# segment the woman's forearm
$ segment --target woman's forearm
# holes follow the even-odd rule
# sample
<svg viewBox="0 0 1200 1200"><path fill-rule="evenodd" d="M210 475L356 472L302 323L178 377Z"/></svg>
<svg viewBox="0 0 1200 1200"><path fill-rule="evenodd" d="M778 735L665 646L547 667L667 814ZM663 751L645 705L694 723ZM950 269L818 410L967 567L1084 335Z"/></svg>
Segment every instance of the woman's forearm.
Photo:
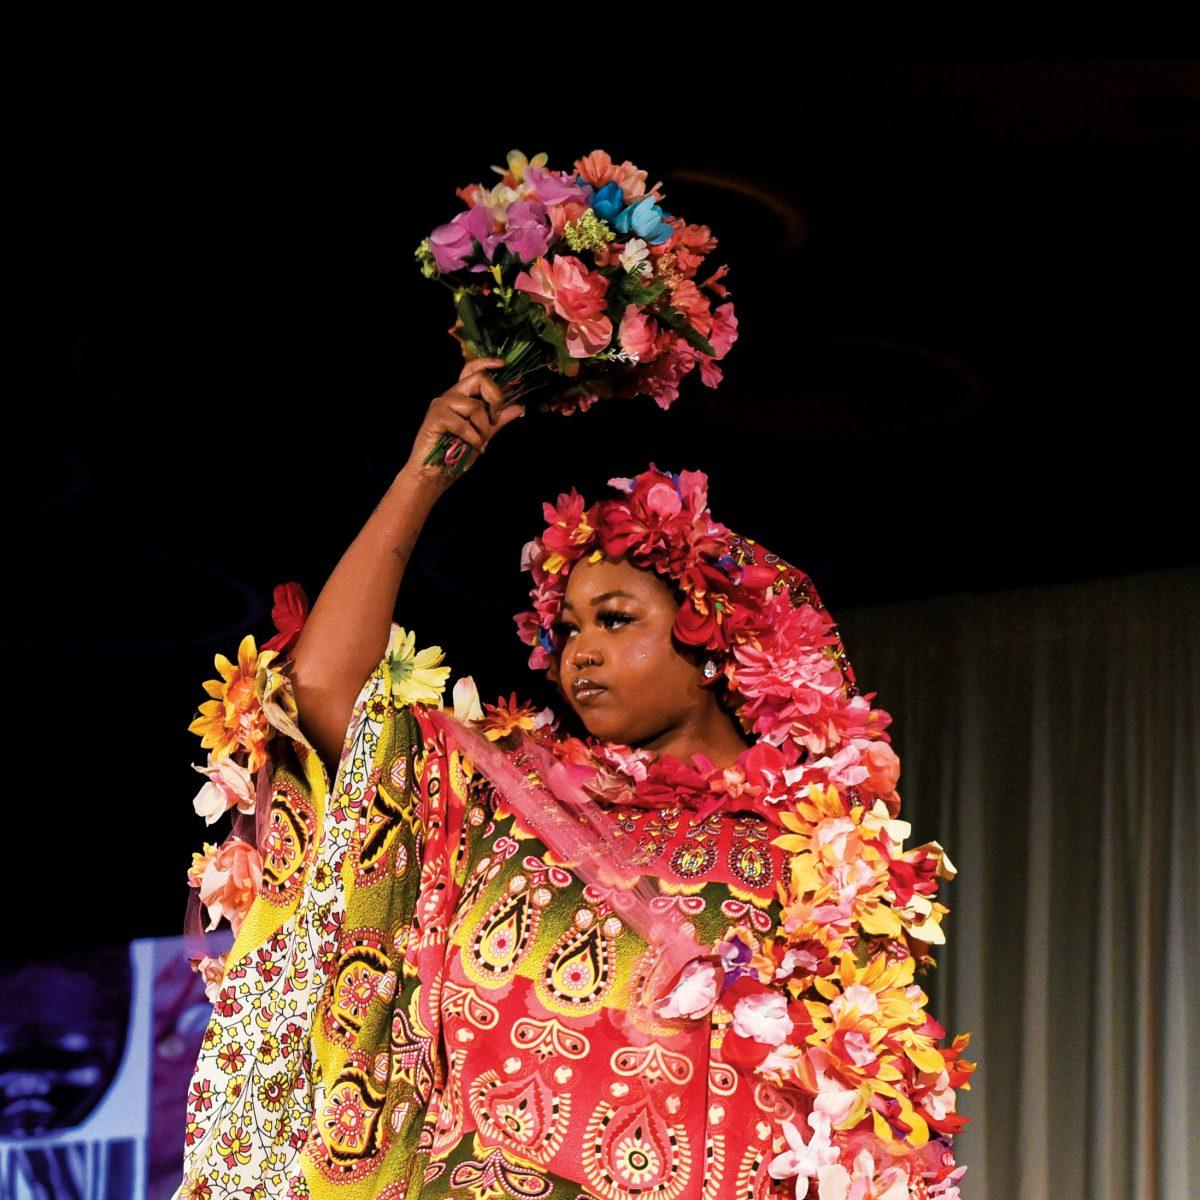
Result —
<svg viewBox="0 0 1200 1200"><path fill-rule="evenodd" d="M401 582L422 528L442 489L434 482L406 468L399 473L322 588L294 645L290 672L303 730L328 762L336 760L357 694L384 654Z"/></svg>

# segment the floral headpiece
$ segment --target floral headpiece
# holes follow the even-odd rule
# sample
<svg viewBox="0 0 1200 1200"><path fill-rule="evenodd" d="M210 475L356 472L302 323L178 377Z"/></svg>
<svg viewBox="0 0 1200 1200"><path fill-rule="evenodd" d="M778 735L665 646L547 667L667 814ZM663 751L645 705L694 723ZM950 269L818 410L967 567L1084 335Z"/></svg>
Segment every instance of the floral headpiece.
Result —
<svg viewBox="0 0 1200 1200"><path fill-rule="evenodd" d="M637 477L608 480L624 497L599 501L587 507L576 489L543 506L547 529L523 547L521 565L536 581L530 595L535 607L516 616L519 638L534 647L528 663L532 669L545 669L562 648L562 635L555 632L569 575L576 561L625 556L638 568L651 569L675 582L686 597L675 618L673 633L683 644L703 648L719 666L709 685L724 677L734 712L744 731L781 750L786 766L858 741L879 739L891 716L870 706L872 695L860 695L838 631L807 575L751 539L737 534L711 517L707 497L708 479L703 471L662 472L653 464Z"/></svg>

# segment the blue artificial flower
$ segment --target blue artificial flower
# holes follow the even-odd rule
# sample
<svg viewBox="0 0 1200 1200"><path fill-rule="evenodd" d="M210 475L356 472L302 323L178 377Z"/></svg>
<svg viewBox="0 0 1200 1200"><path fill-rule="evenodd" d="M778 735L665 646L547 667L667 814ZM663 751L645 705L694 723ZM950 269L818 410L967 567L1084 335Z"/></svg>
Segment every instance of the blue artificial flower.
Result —
<svg viewBox="0 0 1200 1200"><path fill-rule="evenodd" d="M633 234L652 244L660 244L668 240L674 232L672 227L666 223L665 218L671 215L660 208L651 195L646 195L638 203L623 210L612 223L615 230L623 234Z"/></svg>
<svg viewBox="0 0 1200 1200"><path fill-rule="evenodd" d="M591 207L599 218L611 224L625 206L622 189L616 181L610 181L597 191L592 198Z"/></svg>

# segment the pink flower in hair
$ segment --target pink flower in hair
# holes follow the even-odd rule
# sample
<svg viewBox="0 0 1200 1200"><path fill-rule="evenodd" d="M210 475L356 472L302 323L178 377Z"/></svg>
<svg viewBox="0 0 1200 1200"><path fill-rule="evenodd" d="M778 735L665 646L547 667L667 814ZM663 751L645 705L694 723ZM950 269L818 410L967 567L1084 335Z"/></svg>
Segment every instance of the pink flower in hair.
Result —
<svg viewBox="0 0 1200 1200"><path fill-rule="evenodd" d="M560 493L556 504L543 503L543 511L548 527L540 538L546 552L542 561L537 564L541 571L553 575L567 572L594 536L595 505L585 510L583 497L573 487L570 493Z"/></svg>

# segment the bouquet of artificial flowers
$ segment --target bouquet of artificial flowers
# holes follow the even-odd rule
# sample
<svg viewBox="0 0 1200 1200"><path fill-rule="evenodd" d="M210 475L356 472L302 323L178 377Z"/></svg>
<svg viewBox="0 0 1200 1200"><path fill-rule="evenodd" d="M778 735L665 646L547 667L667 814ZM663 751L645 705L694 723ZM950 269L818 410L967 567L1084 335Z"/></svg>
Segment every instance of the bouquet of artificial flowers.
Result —
<svg viewBox="0 0 1200 1200"><path fill-rule="evenodd" d="M618 165L601 149L575 161L573 173L546 169L546 153L530 159L513 149L493 188L476 183L455 191L468 207L423 240L415 252L424 274L451 289L457 316L453 331L472 357L502 357L506 365L491 374L510 399L537 397L542 411L583 412L599 398L650 396L665 411L678 396L681 379L698 365L704 385L715 388L723 377L718 363L737 339L737 320L722 279L729 268L723 264L697 283L697 277L717 242L707 227L691 224L663 210L661 183L646 189L646 173L627 160ZM468 465L470 446L447 434L428 458L456 476ZM726 301L713 308L711 296Z"/></svg>

